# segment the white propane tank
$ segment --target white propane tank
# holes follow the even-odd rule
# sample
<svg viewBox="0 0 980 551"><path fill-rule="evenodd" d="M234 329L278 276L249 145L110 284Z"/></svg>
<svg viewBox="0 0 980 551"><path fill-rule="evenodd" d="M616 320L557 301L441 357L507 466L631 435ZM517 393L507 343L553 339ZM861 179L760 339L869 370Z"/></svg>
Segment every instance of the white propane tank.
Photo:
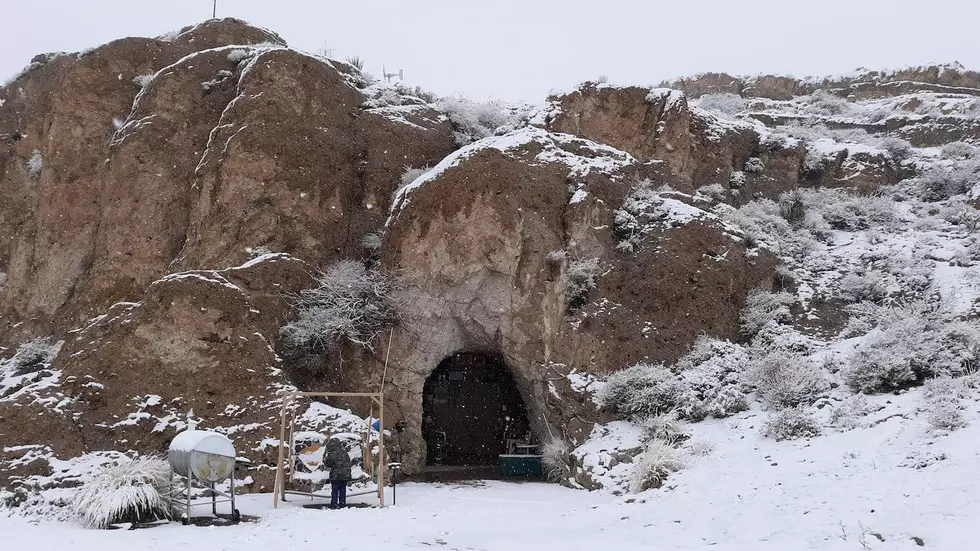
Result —
<svg viewBox="0 0 980 551"><path fill-rule="evenodd" d="M221 482L233 474L236 460L236 455L234 444L225 436L215 432L199 430L188 430L178 434L171 442L168 453L168 459L173 471L182 476L197 479L204 482L213 483Z"/></svg>

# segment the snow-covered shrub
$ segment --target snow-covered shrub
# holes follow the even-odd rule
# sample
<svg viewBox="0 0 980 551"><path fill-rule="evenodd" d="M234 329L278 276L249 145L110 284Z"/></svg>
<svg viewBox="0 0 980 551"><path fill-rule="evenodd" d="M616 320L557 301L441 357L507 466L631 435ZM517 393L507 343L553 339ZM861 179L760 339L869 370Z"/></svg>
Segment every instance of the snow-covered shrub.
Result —
<svg viewBox="0 0 980 551"><path fill-rule="evenodd" d="M746 101L741 96L731 93L715 93L703 95L694 102L696 106L702 109L730 115L734 115L746 110Z"/></svg>
<svg viewBox="0 0 980 551"><path fill-rule="evenodd" d="M678 440L683 434L683 432L677 410L673 410L651 416L641 421L644 433L647 438L652 439L659 438L671 442Z"/></svg>
<svg viewBox="0 0 980 551"><path fill-rule="evenodd" d="M634 460L630 475L630 491L637 493L650 489L659 488L670 473L680 471L684 465L679 453L670 442L659 438L655 438L647 443L643 451Z"/></svg>
<svg viewBox="0 0 980 551"><path fill-rule="evenodd" d="M246 247L245 251L248 254L250 259L258 258L272 253L271 249L270 249L265 246L256 246L252 247Z"/></svg>
<svg viewBox="0 0 980 551"><path fill-rule="evenodd" d="M589 292L596 287L596 278L598 274L599 266L599 262L598 258L593 258L589 259L576 259L569 262L567 269L567 295L570 309L578 307L585 303Z"/></svg>
<svg viewBox="0 0 980 551"><path fill-rule="evenodd" d="M682 388L678 398L678 412L683 418L698 421L709 415L719 418L726 417L747 409L748 405L743 386L742 377L749 360L748 355L741 346L702 335L696 339L689 352L677 361L674 368Z"/></svg>
<svg viewBox="0 0 980 551"><path fill-rule="evenodd" d="M429 171L430 167L427 166L419 168L409 166L405 166L402 174L400 178L400 188L409 185L419 177Z"/></svg>
<svg viewBox="0 0 980 551"><path fill-rule="evenodd" d="M316 278L317 286L300 292L293 300L299 318L283 327L281 331L290 343L297 346L323 345L336 344L343 340L369 348L377 336L397 323L399 319L392 295L394 284L391 278L380 270L367 268L360 262L345 260L336 263Z"/></svg>
<svg viewBox="0 0 980 551"><path fill-rule="evenodd" d="M939 305L920 300L886 307L865 306L859 305L852 309L852 315L863 316L876 327L857 345L844 374L846 382L855 390L866 393L884 392L916 385L931 377L951 376L956 377L972 372L980 362L980 326L976 322L957 320Z"/></svg>
<svg viewBox="0 0 980 551"><path fill-rule="evenodd" d="M380 251L382 244L382 237L377 233L368 233L363 238L361 242L362 248L366 251L372 254L376 254Z"/></svg>
<svg viewBox="0 0 980 551"><path fill-rule="evenodd" d="M245 49L234 49L229 52L227 56L227 61L232 64L237 64L249 56L249 51Z"/></svg>
<svg viewBox="0 0 980 551"><path fill-rule="evenodd" d="M31 155L27 162L27 170L28 174L31 179L37 179L40 175L42 171L44 162L42 154L38 149L33 150Z"/></svg>
<svg viewBox="0 0 980 551"><path fill-rule="evenodd" d="M684 451L686 451L689 456L696 457L709 455L714 451L715 447L712 442L703 438L690 438L684 445Z"/></svg>
<svg viewBox="0 0 980 551"><path fill-rule="evenodd" d="M809 438L819 436L821 432L820 426L816 419L808 412L800 408L787 408L772 413L762 428L762 435L778 441L803 438Z"/></svg>
<svg viewBox="0 0 980 551"><path fill-rule="evenodd" d="M741 313L740 325L743 333L750 336L756 334L766 325L773 322L779 323L791 320L790 306L795 302L795 298L788 292L773 292L762 289L756 289L747 296L745 306Z"/></svg>
<svg viewBox="0 0 980 551"><path fill-rule="evenodd" d="M962 227L971 230L975 230L980 229L980 211L979 211L961 198L955 198L943 203L939 209L938 216L950 224Z"/></svg>
<svg viewBox="0 0 980 551"><path fill-rule="evenodd" d="M966 426L960 399L967 396L965 385L959 380L948 377L940 377L925 381L923 395L927 420L932 428L944 430L954 430Z"/></svg>
<svg viewBox="0 0 980 551"><path fill-rule="evenodd" d="M928 202L936 202L945 200L955 196L968 193L972 188L980 182L980 159L969 159L945 165L934 165L923 172L917 179L920 198Z"/></svg>
<svg viewBox="0 0 980 551"><path fill-rule="evenodd" d="M348 56L344 59L344 62L358 70L359 72L363 71L365 64L364 59L357 55L352 55Z"/></svg>
<svg viewBox="0 0 980 551"><path fill-rule="evenodd" d="M803 258L812 252L817 244L810 232L797 230L783 217L782 208L778 203L768 199L760 199L749 203L737 209L731 208L721 204L715 209L718 214L741 229L745 237L746 247L766 246L778 254L795 258Z"/></svg>
<svg viewBox="0 0 980 551"><path fill-rule="evenodd" d="M453 126L455 139L461 145L465 145L474 141L494 135L497 128L512 122L510 117L503 106L496 101L475 102L462 97L447 97L436 102L435 107L446 115Z"/></svg>
<svg viewBox="0 0 980 551"><path fill-rule="evenodd" d="M143 75L139 75L133 78L133 83L139 88L146 88L152 81L154 77L154 74L145 74Z"/></svg>
<svg viewBox="0 0 980 551"><path fill-rule="evenodd" d="M13 509L19 507L30 499L30 493L25 487L17 487L10 490L0 490L0 508Z"/></svg>
<svg viewBox="0 0 980 551"><path fill-rule="evenodd" d="M662 365L640 363L607 376L606 383L597 394L598 401L604 407L610 409L623 416L635 420L640 420L674 410L683 387L671 371Z"/></svg>
<svg viewBox="0 0 980 551"><path fill-rule="evenodd" d="M845 114L851 111L852 105L844 99L824 90L817 90L807 97L803 98L805 110L811 113L824 116L836 116Z"/></svg>
<svg viewBox="0 0 980 551"><path fill-rule="evenodd" d="M756 386L761 399L772 409L791 408L811 404L829 387L822 372L806 355L777 350L772 351L758 359L752 369L752 379Z"/></svg>
<svg viewBox="0 0 980 551"><path fill-rule="evenodd" d="M707 413L712 416L718 418L722 418L727 417L748 409L748 401L745 393L734 386L727 386L720 389L716 395L711 401L707 403Z"/></svg>
<svg viewBox="0 0 980 551"><path fill-rule="evenodd" d="M751 157L746 160L743 168L744 172L753 173L758 173L763 171L765 167L762 159L758 157Z"/></svg>
<svg viewBox="0 0 980 551"><path fill-rule="evenodd" d="M977 156L980 150L971 144L959 141L960 142L952 142L944 145L941 149L940 155L942 159L959 160L971 159Z"/></svg>
<svg viewBox="0 0 980 551"><path fill-rule="evenodd" d="M173 518L174 512L169 463L161 458L143 457L129 462L107 468L86 483L76 492L72 504L72 511L79 517L85 526L93 528L107 528L113 524L125 522L145 522Z"/></svg>
<svg viewBox="0 0 980 551"><path fill-rule="evenodd" d="M880 147L886 151L896 162L901 162L910 156L912 149L911 144L906 140L896 137L890 136L882 139L879 143Z"/></svg>
<svg viewBox="0 0 980 551"><path fill-rule="evenodd" d="M880 272L874 271L870 271L863 274L848 274L842 277L839 283L840 287L841 296L844 300L852 302L871 301L879 301L887 295L887 287Z"/></svg>
<svg viewBox="0 0 980 551"><path fill-rule="evenodd" d="M842 189L815 189L802 190L801 195L807 209L819 214L833 229L850 231L861 230L879 226L891 226L897 219L894 202L889 199L881 197L872 197L852 195Z"/></svg>
<svg viewBox="0 0 980 551"><path fill-rule="evenodd" d="M844 430L848 430L860 427L861 419L873 411L873 408L864 394L858 394L849 397L842 403L831 410L829 418L830 423L834 426Z"/></svg>
<svg viewBox="0 0 980 551"><path fill-rule="evenodd" d="M36 371L51 363L54 359L61 347L62 341L54 342L49 338L45 337L35 339L19 346L15 354L9 361L13 368L13 375L22 375Z"/></svg>
<svg viewBox="0 0 980 551"><path fill-rule="evenodd" d="M715 201L725 201L728 196L728 191L720 184L716 183L698 188L697 192Z"/></svg>
<svg viewBox="0 0 980 551"><path fill-rule="evenodd" d="M729 178L729 187L733 190L737 190L746 184L746 177L744 171L733 171Z"/></svg>
<svg viewBox="0 0 980 551"><path fill-rule="evenodd" d="M430 170L428 166L417 168L410 166L405 166L400 179L399 184L392 194L392 204L395 204L395 199L401 190L413 182L418 178Z"/></svg>
<svg viewBox="0 0 980 551"><path fill-rule="evenodd" d="M561 482L567 480L573 476L574 459L571 453L572 449L570 445L565 440L558 438L553 438L545 442L542 448L542 466L549 481L556 482Z"/></svg>

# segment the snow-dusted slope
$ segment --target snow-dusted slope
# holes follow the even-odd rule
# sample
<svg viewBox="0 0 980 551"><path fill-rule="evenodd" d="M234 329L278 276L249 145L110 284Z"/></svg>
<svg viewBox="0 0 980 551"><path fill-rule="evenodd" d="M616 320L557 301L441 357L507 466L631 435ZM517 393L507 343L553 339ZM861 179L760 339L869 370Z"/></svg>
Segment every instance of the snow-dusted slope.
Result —
<svg viewBox="0 0 980 551"><path fill-rule="evenodd" d="M980 520L980 483L974 473L980 457L980 427L977 401L969 405L970 427L942 437L931 433L923 419L914 414L922 395L919 390L870 400L878 410L867 418L865 427L811 441L777 442L758 436L765 414L753 409L729 419L698 424L693 437L711 444L710 454L693 460L688 469L673 476L663 488L638 495L614 496L610 493L580 492L555 485L493 482L458 485L400 484L396 506L384 509L314 510L300 508L305 502L293 502L273 511L269 494L250 495L239 500L243 514L261 517L259 523L212 529L174 525L134 531L91 531L74 524L31 521L20 516L0 517L0 529L13 549L70 546L78 551L120 547L148 549L275 549L283 545L326 546L335 549L463 549L504 550L522 548L557 550L612 548L626 550L642 549L744 551L918 550L917 537L927 549L961 550L974 548L975 527Z"/></svg>

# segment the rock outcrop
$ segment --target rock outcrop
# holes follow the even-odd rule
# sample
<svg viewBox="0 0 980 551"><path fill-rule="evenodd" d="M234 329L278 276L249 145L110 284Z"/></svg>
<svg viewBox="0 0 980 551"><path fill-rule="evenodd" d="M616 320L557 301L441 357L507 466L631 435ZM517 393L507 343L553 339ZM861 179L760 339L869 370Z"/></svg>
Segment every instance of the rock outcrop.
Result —
<svg viewBox="0 0 980 551"><path fill-rule="evenodd" d="M923 70L822 82L775 77L742 79L718 73L672 83L676 90L590 84L552 98L530 125L456 149L451 121L425 101L393 86L375 95L358 69L290 49L276 34L229 19L193 26L165 39L121 39L83 54L40 56L0 94L0 352L7 359L18 345L40 336L63 342L54 360L12 368L0 362L0 436L0 484L47 469L44 457L71 457L96 450L161 451L177 429L193 424L233 434L243 455L256 462L253 479L268 487L268 450L278 437L276 418L282 391L300 388L361 391L385 387L386 417L407 472L419 472L426 457L421 435L424 383L443 360L458 353L485 354L506 362L524 399L535 436L581 442L605 415L591 393L602 375L639 362L673 362L703 333L736 340L739 314L750 289L772 286L776 259L712 212L717 201L741 205L759 197L773 198L802 186L833 186L868 192L902 177L900 159L881 148L793 137L772 131L797 115L756 113L730 119L688 104L688 99L722 91L776 103L818 89L864 98L906 90L941 90L968 97L979 79L971 72ZM311 273L341 259L364 259L398 276L401 324L371 350L344 344L325 352L284 347L279 328L293 316L288 297L314 283ZM914 104L878 121L825 120L829 125L893 131L919 145L980 136L954 114L917 119ZM405 168L435 166L402 188ZM364 240L382 246L365 255Z"/></svg>
<svg viewBox="0 0 980 551"><path fill-rule="evenodd" d="M403 276L406 324L393 332L387 395L396 418L408 422L400 443L408 470L417 471L425 457L421 444L422 392L427 377L443 359L458 352L481 352L505 359L527 403L534 432L540 438L556 434L577 442L587 435L598 412L589 394L572 388L571 379L593 377L641 361L670 361L681 355L701 331L732 338L737 336L739 312L747 292L758 285L772 285L772 257L748 254L737 235L717 218L674 197L643 189L638 178L642 163L626 153L586 140L530 128L481 141L452 155L400 193L385 238L383 264ZM359 370L380 380L381 366L376 359L364 357Z"/></svg>
<svg viewBox="0 0 980 551"><path fill-rule="evenodd" d="M401 119L361 107L365 99L348 67L287 49L276 35L234 20L219 20L185 30L169 42L146 39L119 40L85 54L56 57L0 90L0 133L26 135L22 140L0 147L3 210L0 214L0 270L8 274L0 296L0 311L8 325L31 319L10 334L12 339L41 330L66 331L114 302L135 299L154 280L171 270L224 267L243 262L252 248L289 252L318 265L358 253L363 235L379 229L404 167L434 164L454 148L450 126L444 117L424 106L401 111Z"/></svg>

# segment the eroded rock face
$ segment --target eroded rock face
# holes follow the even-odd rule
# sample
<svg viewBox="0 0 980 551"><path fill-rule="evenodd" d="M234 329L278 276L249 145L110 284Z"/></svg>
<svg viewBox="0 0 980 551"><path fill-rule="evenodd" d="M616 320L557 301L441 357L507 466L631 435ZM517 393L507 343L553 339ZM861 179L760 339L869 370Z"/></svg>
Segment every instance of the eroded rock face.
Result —
<svg viewBox="0 0 980 551"><path fill-rule="evenodd" d="M639 362L677 359L702 330L723 337L735 337L738 314L747 291L762 283L771 283L772 260L764 256L749 257L735 232L710 215L675 198L649 193L636 200L639 161L624 152L566 135L530 128L484 140L455 153L400 194L385 237L383 264L403 277L402 306L407 320L393 333L386 392L389 403L385 418L408 423L399 441L409 473L418 471L426 456L420 433L423 387L427 376L447 357L458 352L481 352L500 356L507 362L526 402L535 434L541 439L550 434L582 439L600 416L592 399L570 383L569 374L588 377ZM364 382L381 380L383 354L364 354L353 360ZM595 288L577 295L573 273L594 262ZM634 218L628 229L621 227L626 216ZM630 197L631 212L621 211Z"/></svg>
<svg viewBox="0 0 980 551"><path fill-rule="evenodd" d="M281 371L281 360L272 347L290 311L284 297L310 285L309 265L287 255L269 254L240 267L217 271L195 271L170 274L152 283L138 302L117 303L68 337L48 374L40 374L53 384L34 384L13 401L0 401L0 437L5 447L16 448L5 460L21 462L14 470L0 469L0 485L5 485L9 477L30 474L32 447L42 443L59 458L72 458L88 451L136 449L143 453L164 453L175 433L194 422L201 428L220 427L235 438L240 456L262 459L261 440L278 434L280 391L291 387Z"/></svg>
<svg viewBox="0 0 980 551"><path fill-rule="evenodd" d="M777 100L788 100L796 96L810 94L817 90L828 90L843 96L851 95L860 99L888 97L918 92L938 92L980 95L980 73L967 70L959 63L944 65L933 65L907 68L896 71L885 71L859 70L850 75L822 79L809 77L802 79L778 75L758 75L747 77L737 77L724 73L704 73L692 77L663 82L661 86L683 91L694 99L707 94L732 93L748 98L763 98Z"/></svg>
<svg viewBox="0 0 980 551"><path fill-rule="evenodd" d="M569 133L617 147L654 166L663 165L659 171L651 170L654 179L688 193L705 186L719 185L727 190L738 189L734 202L747 201L759 196L774 197L797 186L804 153L803 148L765 140L765 129L748 123L722 120L706 112L689 108L685 94L676 90L631 87L625 88L587 83L577 90L567 94L550 98L551 109L543 124L550 131ZM759 170L745 171L746 164L753 158L762 159Z"/></svg>
<svg viewBox="0 0 980 551"><path fill-rule="evenodd" d="M235 438L252 459L266 459L255 443L279 435L270 422L278 401L277 390L288 384L275 351L287 313L286 296L312 284L309 274L341 258L361 257L363 236L381 229L405 167L433 165L455 148L449 120L418 99L394 93L395 105L366 105L359 74L351 67L290 50L277 35L231 19L190 27L167 39L124 39L82 55L39 56L31 70L0 90L0 340L5 358L17 345L42 335L65 341L53 365L30 377L43 387L0 403L0 439L7 445L39 445L62 459L101 448L159 452L189 416L203 427L236 427ZM3 478L41 468L30 446L0 460L18 468ZM259 263L242 264L261 251L286 251L295 256L272 256Z"/></svg>
<svg viewBox="0 0 980 551"><path fill-rule="evenodd" d="M0 92L0 133L27 137L0 144L0 235L0 270L7 276L0 292L0 314L6 327L0 330L0 342L19 342L29 335L62 333L119 301L136 300L151 282L171 271L232 266L243 262L254 247L293 253L319 266L358 253L363 236L380 228L404 167L432 165L454 149L451 129L445 117L423 105L391 109L367 109L351 69L291 50L273 33L233 20L217 20L186 29L168 41L125 38L84 54L48 58Z"/></svg>
<svg viewBox="0 0 980 551"><path fill-rule="evenodd" d="M854 145L840 147L817 164L807 160L814 155L802 141L781 139L756 120L727 120L688 105L685 94L677 90L586 84L573 92L550 98L550 107L540 124L551 131L568 133L615 146L644 161L643 174L655 181L688 193L708 187L715 196L720 191L728 202L738 205L760 198L777 198L780 194L805 186L844 187L869 194L885 184L897 182L899 171L894 160L884 152ZM725 75L716 75L692 87L700 92L727 88ZM792 86L777 78L780 87L792 98Z"/></svg>

